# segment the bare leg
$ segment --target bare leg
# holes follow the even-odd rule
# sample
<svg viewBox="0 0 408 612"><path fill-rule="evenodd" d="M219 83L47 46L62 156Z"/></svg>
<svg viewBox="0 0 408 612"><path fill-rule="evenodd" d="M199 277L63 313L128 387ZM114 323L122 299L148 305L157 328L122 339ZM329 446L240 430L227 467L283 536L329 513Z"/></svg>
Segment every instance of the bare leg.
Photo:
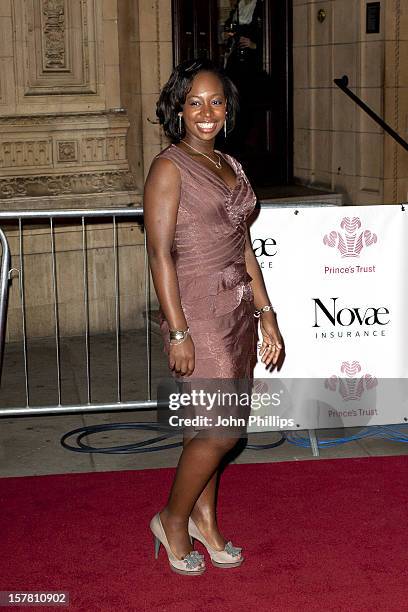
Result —
<svg viewBox="0 0 408 612"><path fill-rule="evenodd" d="M212 548L223 551L226 541L219 531L217 523L216 512L216 503L217 489L219 477L219 470L217 470L211 478L197 500L191 513L192 518L196 524L200 531ZM186 446L193 438L184 437L184 446Z"/></svg>
<svg viewBox="0 0 408 612"><path fill-rule="evenodd" d="M227 542L220 532L217 524L216 505L216 493L218 482L219 474L218 470L209 482L194 506L191 516L201 533L205 538L210 546L216 550L223 550Z"/></svg>
<svg viewBox="0 0 408 612"><path fill-rule="evenodd" d="M188 533L188 519L197 501L201 496L208 485L208 489L204 494L193 517L197 517L197 526L203 527L203 536L207 536L204 528L207 524L211 525L210 533L212 539L209 543L220 543L217 548L222 549L225 542L221 535L215 536L215 495L217 475L217 470L223 457L236 443L239 438L201 437L199 434L186 442L178 464L176 475L173 483L167 505L160 515L171 549L178 558L182 558L192 549ZM203 519L208 517L208 523Z"/></svg>

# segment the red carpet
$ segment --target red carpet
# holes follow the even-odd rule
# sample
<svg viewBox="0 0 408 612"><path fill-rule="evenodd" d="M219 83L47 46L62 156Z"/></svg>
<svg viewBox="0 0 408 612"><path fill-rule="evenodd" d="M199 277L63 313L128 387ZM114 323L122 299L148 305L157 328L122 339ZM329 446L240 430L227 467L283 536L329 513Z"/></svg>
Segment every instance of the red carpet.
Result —
<svg viewBox="0 0 408 612"><path fill-rule="evenodd" d="M289 612L408 611L408 529L408 456L322 460L229 466L223 475L219 503L219 519L225 534L244 549L246 560L241 569L219 570L210 565L202 577L180 577L169 570L163 547L158 562L153 559L153 540L147 526L151 516L164 504L174 470L169 469L12 478L0 479L1 531L0 590L64 590L70 592L71 603L68 609L84 612L121 611L201 612L205 610L228 612L245 610Z"/></svg>

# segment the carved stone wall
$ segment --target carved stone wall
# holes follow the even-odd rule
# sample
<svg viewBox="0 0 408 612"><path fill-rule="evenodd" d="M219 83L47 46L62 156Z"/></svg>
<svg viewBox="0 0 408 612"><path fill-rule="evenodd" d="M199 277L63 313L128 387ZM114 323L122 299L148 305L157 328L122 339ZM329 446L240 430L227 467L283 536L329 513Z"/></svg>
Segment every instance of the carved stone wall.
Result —
<svg viewBox="0 0 408 612"><path fill-rule="evenodd" d="M6 207L34 207L43 204L59 206L87 206L89 194L97 196L91 204L101 206L116 203L128 204L140 202L140 196L129 168L127 149L127 136L129 121L125 111L121 109L118 30L117 23L117 0L2 0L0 4L0 145L0 199Z"/></svg>
<svg viewBox="0 0 408 612"><path fill-rule="evenodd" d="M31 0L20 3L20 10L16 15L21 34L25 35L27 44L22 45L18 60L23 63L19 67L25 74L25 96L54 95L73 93L83 93L96 94L97 90L95 41L96 37L96 14L93 2L88 3L81 0Z"/></svg>
<svg viewBox="0 0 408 612"><path fill-rule="evenodd" d="M12 208L14 198L40 198L46 196L76 196L117 192L128 192L130 198L133 187L133 178L129 171L126 148L126 139L129 122L125 112L98 112L28 116L0 117L0 200L7 200L2 204ZM83 205L81 198L78 203Z"/></svg>
<svg viewBox="0 0 408 612"><path fill-rule="evenodd" d="M0 91L0 199L7 200L7 206L21 205L20 201L13 203L13 198L27 198L26 207L40 204L29 199L34 197L65 196L55 203L64 207L67 196L75 196L70 204L81 206L87 201L79 195L110 193L117 192L119 202L124 202L123 193L128 192L128 204L140 202L144 180L152 159L166 144L155 115L155 104L161 88L168 77L172 67L171 0L1 0L0 5Z"/></svg>
<svg viewBox="0 0 408 612"><path fill-rule="evenodd" d="M33 114L33 112L53 112L91 109L94 110L108 108L105 92L107 74L104 69L114 58L107 56L105 64L104 33L112 34L107 27L102 8L104 3L93 0L13 0L11 13L14 35L12 40L16 71L15 79L16 85L15 114ZM120 106L119 92L116 90L113 102L110 106Z"/></svg>

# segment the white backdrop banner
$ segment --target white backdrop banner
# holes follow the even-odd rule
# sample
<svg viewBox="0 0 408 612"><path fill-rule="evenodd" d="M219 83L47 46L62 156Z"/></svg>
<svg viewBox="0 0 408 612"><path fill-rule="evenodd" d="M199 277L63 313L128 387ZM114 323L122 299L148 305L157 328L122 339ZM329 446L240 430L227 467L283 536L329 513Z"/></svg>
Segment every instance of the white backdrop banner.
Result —
<svg viewBox="0 0 408 612"><path fill-rule="evenodd" d="M262 391L269 383L286 398L278 408L262 408L256 412L259 417L273 414L282 418L293 418L293 425L266 427L260 423L251 425L250 431L341 427L407 422L408 340L408 213L399 205L285 209L263 208L250 229L254 251L260 264L271 301L277 313L279 325L285 342L286 357L280 371L268 372L260 361L255 368L255 390Z"/></svg>

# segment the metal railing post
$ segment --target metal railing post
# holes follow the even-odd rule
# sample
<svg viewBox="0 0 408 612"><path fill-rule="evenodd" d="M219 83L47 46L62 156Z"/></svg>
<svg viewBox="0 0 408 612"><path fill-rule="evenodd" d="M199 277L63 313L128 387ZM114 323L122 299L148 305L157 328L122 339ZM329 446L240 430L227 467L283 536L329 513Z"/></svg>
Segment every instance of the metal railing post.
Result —
<svg viewBox="0 0 408 612"><path fill-rule="evenodd" d="M9 275L11 260L10 249L4 232L0 228L0 240L2 247L2 256L0 274L0 385L1 383L1 379L4 350L6 323L8 297Z"/></svg>

